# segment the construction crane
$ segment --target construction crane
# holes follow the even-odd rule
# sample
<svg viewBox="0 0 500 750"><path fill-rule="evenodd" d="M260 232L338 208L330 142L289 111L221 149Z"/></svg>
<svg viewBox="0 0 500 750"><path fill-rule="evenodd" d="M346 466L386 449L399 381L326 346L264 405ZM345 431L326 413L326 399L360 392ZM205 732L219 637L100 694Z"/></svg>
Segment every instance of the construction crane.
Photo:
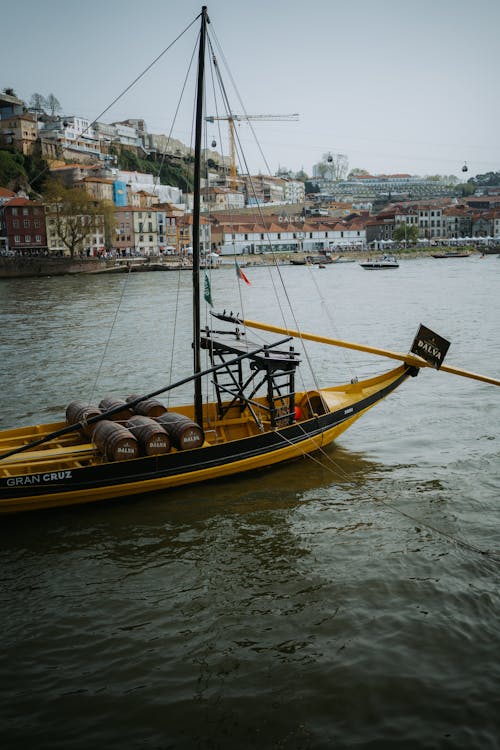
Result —
<svg viewBox="0 0 500 750"><path fill-rule="evenodd" d="M223 116L208 116L205 118L207 122L213 123L216 121L227 121L229 126L230 155L231 159L231 186L234 190L236 186L236 156L235 133L235 122L246 121L297 121L300 116L296 113L292 114L280 115L236 115L238 114Z"/></svg>

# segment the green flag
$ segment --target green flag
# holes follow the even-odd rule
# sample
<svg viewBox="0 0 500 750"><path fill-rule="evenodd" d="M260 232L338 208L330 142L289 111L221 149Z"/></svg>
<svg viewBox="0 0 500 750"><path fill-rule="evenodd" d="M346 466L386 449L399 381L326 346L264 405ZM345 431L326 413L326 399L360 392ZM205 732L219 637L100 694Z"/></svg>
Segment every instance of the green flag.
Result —
<svg viewBox="0 0 500 750"><path fill-rule="evenodd" d="M210 282L207 274L205 271L204 282L204 298L207 303L211 306L213 306L213 302L212 299Z"/></svg>

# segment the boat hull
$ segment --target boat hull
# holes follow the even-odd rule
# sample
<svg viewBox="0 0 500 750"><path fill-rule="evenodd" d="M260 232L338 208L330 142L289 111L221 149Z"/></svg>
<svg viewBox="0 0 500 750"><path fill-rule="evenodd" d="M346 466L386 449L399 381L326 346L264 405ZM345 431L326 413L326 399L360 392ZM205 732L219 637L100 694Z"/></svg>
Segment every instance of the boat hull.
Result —
<svg viewBox="0 0 500 750"><path fill-rule="evenodd" d="M284 427L233 440L205 445L201 448L133 459L128 461L96 462L81 468L69 463L66 469L59 459L52 472L45 464L43 470L34 471L36 463L27 464L28 472L1 476L0 482L0 512L13 513L116 499L207 481L245 472L255 471L303 456L322 449L333 441L363 414L402 383L412 373L412 368L402 366L386 374L364 382L315 392L325 412ZM302 399L309 399L310 394L302 394Z"/></svg>
<svg viewBox="0 0 500 750"><path fill-rule="evenodd" d="M399 268L399 263L386 263L368 262L366 263L360 263L361 267L366 270L382 270L395 269Z"/></svg>

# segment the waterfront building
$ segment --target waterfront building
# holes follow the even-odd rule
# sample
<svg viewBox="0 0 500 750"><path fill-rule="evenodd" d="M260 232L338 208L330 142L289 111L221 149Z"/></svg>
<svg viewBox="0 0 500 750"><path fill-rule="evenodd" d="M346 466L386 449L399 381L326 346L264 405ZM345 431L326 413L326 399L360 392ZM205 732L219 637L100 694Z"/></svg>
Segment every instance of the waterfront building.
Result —
<svg viewBox="0 0 500 750"><path fill-rule="evenodd" d="M153 207L146 210L139 208L131 208L130 209L133 227L133 232L135 241L134 248L138 254L146 256L159 255L158 236L158 229L157 214Z"/></svg>
<svg viewBox="0 0 500 750"><path fill-rule="evenodd" d="M64 208L58 204L45 204L45 215L48 251L50 255L65 256L70 256L72 251L76 255L96 257L105 253L105 220L103 215L94 213L75 215L71 213L66 213Z"/></svg>
<svg viewBox="0 0 500 750"><path fill-rule="evenodd" d="M5 202L0 211L0 235L3 239L2 244L4 252L27 255L39 255L47 252L47 236L43 203L36 201L31 201L25 198L15 197Z"/></svg>
<svg viewBox="0 0 500 750"><path fill-rule="evenodd" d="M444 237L442 213L442 207L432 203L427 204L419 204L418 209L418 215L419 237L426 239L439 239Z"/></svg>
<svg viewBox="0 0 500 750"><path fill-rule="evenodd" d="M443 209L444 236L448 238L457 238L470 237L472 234L472 215L470 210L464 204L456 204L458 205L448 206Z"/></svg>
<svg viewBox="0 0 500 750"><path fill-rule="evenodd" d="M222 255L239 254L258 254L270 252L285 253L294 253L299 252L310 253L353 249L365 246L366 240L364 220L358 217L354 218L350 221L341 221L334 219L295 217L293 221L281 214L261 215L257 218L243 215L233 217L220 215L212 218L212 247L218 249Z"/></svg>
<svg viewBox="0 0 500 750"><path fill-rule="evenodd" d="M177 218L178 238L178 250L180 254L186 255L192 253L193 241L193 236L192 232L193 226L193 213ZM200 216L200 251L205 252L211 249L211 223L205 216Z"/></svg>

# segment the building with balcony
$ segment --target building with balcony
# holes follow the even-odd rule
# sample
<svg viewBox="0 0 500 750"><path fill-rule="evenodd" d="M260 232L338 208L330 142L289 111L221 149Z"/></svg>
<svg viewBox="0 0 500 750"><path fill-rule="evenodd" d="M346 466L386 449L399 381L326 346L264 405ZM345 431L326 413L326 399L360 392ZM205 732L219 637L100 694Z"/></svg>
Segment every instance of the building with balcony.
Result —
<svg viewBox="0 0 500 750"><path fill-rule="evenodd" d="M39 132L42 154L47 158L61 158L69 160L79 159L96 161L100 155L99 139L90 121L82 117L67 116L53 121L45 122Z"/></svg>

